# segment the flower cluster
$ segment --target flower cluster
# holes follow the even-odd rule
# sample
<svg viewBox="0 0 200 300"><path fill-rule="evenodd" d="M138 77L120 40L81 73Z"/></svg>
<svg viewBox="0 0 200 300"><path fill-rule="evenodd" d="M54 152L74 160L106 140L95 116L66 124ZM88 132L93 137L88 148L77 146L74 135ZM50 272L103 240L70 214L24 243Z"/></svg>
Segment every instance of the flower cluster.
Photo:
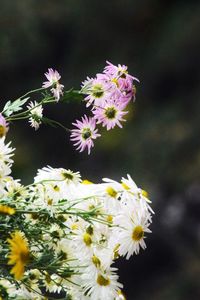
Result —
<svg viewBox="0 0 200 300"><path fill-rule="evenodd" d="M97 133L96 124L100 124L108 130L112 129L116 126L122 128L121 122L125 122L124 116L129 112L125 110L131 100L135 100L136 89L133 81L140 81L136 78L128 74L127 66L121 65L116 66L107 61L107 65L104 69L103 73L98 73L95 78L87 78L87 80L83 82L81 91L85 96L84 100L86 103L86 107L91 107L92 117L88 118L86 117L82 118L82 121L77 120L77 122L72 124L77 128L72 130L71 139L72 141L76 141L75 145L79 151L83 151L87 147L89 155L90 153L90 149L94 145L92 140L97 138L96 131Z"/></svg>
<svg viewBox="0 0 200 300"><path fill-rule="evenodd" d="M150 231L149 227L152 221L152 210L150 206L147 192L138 187L129 175L118 182L104 177L102 183L97 184L81 179L80 173L62 168L56 168L46 167L38 171L33 184L26 187L21 185L19 180L14 180L10 175L12 149L3 137L0 141L0 189L1 193L0 202L0 218L1 222L0 235L0 295L2 299L54 299L58 296L65 299L82 300L121 300L126 299L122 292L123 285L118 281L117 269L113 264L121 255L129 259L131 255L139 253L140 249L146 249L145 237Z"/></svg>
<svg viewBox="0 0 200 300"><path fill-rule="evenodd" d="M28 119L30 126L37 130L42 123L54 126L60 126L70 133L70 138L77 150L81 152L85 150L90 154L92 146L94 148L94 140L101 136L96 126L100 125L108 130L112 129L116 126L122 128L122 122L125 122L124 116L128 113L127 106L131 100L135 101L136 88L133 82L140 82L137 78L129 74L127 66L121 65L116 66L108 62L102 73L98 73L95 78L88 78L83 82L80 90L69 89L64 91L64 85L60 83L61 77L58 71L51 68L45 73L46 81L44 81L41 88L30 91L24 95L12 102L8 101L0 114L0 137L5 136L8 130L10 122L23 119ZM86 104L86 108L90 107L90 116L85 115L80 119L72 123L74 127L70 129L56 121L43 116L43 110L44 106L52 103L67 102L74 99L72 98L81 100ZM30 101L31 94L42 92L42 99L39 101Z"/></svg>
<svg viewBox="0 0 200 300"><path fill-rule="evenodd" d="M55 299L86 300L125 300L122 290L123 286L119 281L115 261L120 257L128 258L146 248L145 237L151 232L150 227L153 212L150 205L147 192L137 186L129 174L126 178L122 177L120 182L106 178L97 184L82 179L80 173L62 168L45 167L38 171L33 183L25 186L11 176L12 158L14 149L5 143L5 137L11 123L16 120L27 119L32 127L37 130L42 123L59 126L70 132L70 138L77 150L82 151L87 150L89 155L96 138L101 137L96 125L101 125L109 130L117 126L121 128L124 117L128 112L127 107L131 100L135 100L136 89L133 83L139 80L128 74L127 66L121 65L115 66L108 61L106 66L101 74L97 74L95 78L88 78L83 83L80 91L72 90L64 91L64 86L60 82L61 76L57 71L50 68L45 74L47 81L43 82L42 87L31 91L13 101L8 101L0 114L0 262L0 299L32 299L36 300ZM85 115L71 124L76 128L70 130L55 120L44 117L43 112L44 105L60 102L67 102L74 97L84 101L91 110L91 116ZM31 93L43 92L41 101L30 101Z"/></svg>

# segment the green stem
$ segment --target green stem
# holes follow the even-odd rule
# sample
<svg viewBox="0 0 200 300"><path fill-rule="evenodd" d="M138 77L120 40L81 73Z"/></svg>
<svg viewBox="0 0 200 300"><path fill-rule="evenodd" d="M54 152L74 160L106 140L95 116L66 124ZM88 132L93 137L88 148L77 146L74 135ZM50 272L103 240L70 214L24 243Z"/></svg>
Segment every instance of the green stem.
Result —
<svg viewBox="0 0 200 300"><path fill-rule="evenodd" d="M43 87L41 88L35 89L30 91L26 93L20 97L19 98L19 99L24 98L30 94L40 91L47 89Z"/></svg>
<svg viewBox="0 0 200 300"><path fill-rule="evenodd" d="M60 123L59 122L52 119L47 118L43 118L41 119L43 122L43 119L45 124L45 120L51 124L54 124L64 129L65 131L70 132L71 132L71 130Z"/></svg>

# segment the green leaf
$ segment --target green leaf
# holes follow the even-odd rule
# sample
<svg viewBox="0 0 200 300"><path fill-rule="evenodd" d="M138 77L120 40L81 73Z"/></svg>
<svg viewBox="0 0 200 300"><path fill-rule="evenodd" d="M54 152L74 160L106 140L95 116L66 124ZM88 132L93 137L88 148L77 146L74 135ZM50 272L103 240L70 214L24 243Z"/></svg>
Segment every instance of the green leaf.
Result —
<svg viewBox="0 0 200 300"><path fill-rule="evenodd" d="M27 102L30 97L29 97L22 99L20 98L14 101L15 102L8 101L5 105L2 112L6 117L7 115L7 117L11 115L15 112L19 111L23 109L22 106Z"/></svg>

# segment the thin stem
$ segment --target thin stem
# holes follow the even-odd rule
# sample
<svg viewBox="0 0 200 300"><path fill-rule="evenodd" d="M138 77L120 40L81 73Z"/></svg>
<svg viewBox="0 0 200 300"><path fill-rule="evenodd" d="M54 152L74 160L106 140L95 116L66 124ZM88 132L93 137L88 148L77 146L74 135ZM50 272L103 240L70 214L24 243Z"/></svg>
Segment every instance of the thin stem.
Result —
<svg viewBox="0 0 200 300"><path fill-rule="evenodd" d="M41 88L35 89L30 91L26 93L17 99L20 99L25 97L29 95L30 94L40 91L47 89L43 87Z"/></svg>
<svg viewBox="0 0 200 300"><path fill-rule="evenodd" d="M64 129L65 131L70 132L71 132L71 130L60 123L59 122L52 119L46 118L41 118L41 121L45 120L44 121L46 120L50 123L54 124Z"/></svg>

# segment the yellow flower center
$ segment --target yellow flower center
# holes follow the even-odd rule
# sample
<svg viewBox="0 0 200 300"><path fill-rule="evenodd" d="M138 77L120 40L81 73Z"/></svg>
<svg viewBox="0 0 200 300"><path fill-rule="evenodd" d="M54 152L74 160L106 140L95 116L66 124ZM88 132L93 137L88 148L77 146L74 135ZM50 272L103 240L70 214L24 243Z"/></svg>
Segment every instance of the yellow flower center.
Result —
<svg viewBox="0 0 200 300"><path fill-rule="evenodd" d="M75 223L73 225L72 223L71 229L74 230L78 229L78 225L79 224Z"/></svg>
<svg viewBox="0 0 200 300"><path fill-rule="evenodd" d="M142 191L142 195L147 198L149 197L149 195L147 191L143 190Z"/></svg>
<svg viewBox="0 0 200 300"><path fill-rule="evenodd" d="M51 206L53 204L53 200L52 199L48 199L47 202L47 204Z"/></svg>
<svg viewBox="0 0 200 300"><path fill-rule="evenodd" d="M53 187L54 191L59 192L60 190L60 188L56 185Z"/></svg>
<svg viewBox="0 0 200 300"><path fill-rule="evenodd" d="M119 86L119 84L117 78L114 78L110 81L114 83L115 83L118 88Z"/></svg>
<svg viewBox="0 0 200 300"><path fill-rule="evenodd" d="M135 241L140 241L144 236L144 231L142 226L139 225L135 227L132 233L132 239Z"/></svg>
<svg viewBox="0 0 200 300"><path fill-rule="evenodd" d="M113 219L113 216L112 215L108 215L107 218L107 222L112 223Z"/></svg>
<svg viewBox="0 0 200 300"><path fill-rule="evenodd" d="M101 262L99 258L97 256L93 255L92 260L92 261L95 266L96 268L97 266L97 268L101 266Z"/></svg>
<svg viewBox="0 0 200 300"><path fill-rule="evenodd" d="M117 110L116 109L113 105L112 107L107 107L105 110L105 115L107 118L112 120L113 119L116 117Z"/></svg>
<svg viewBox="0 0 200 300"><path fill-rule="evenodd" d="M69 180L73 180L74 177L71 173L67 172L63 172L62 174L64 178L65 179Z"/></svg>
<svg viewBox="0 0 200 300"><path fill-rule="evenodd" d="M84 233L83 238L83 240L87 247L88 245L88 247L92 244L92 240L90 234L89 235L86 231L86 233Z"/></svg>
<svg viewBox="0 0 200 300"><path fill-rule="evenodd" d="M116 192L112 187L108 187L107 186L106 191L108 194L110 196L114 198L116 198L117 194L117 190Z"/></svg>
<svg viewBox="0 0 200 300"><path fill-rule="evenodd" d="M84 128L82 131L81 135L84 140L85 140L89 139L92 135L92 133L90 129L91 128Z"/></svg>
<svg viewBox="0 0 200 300"><path fill-rule="evenodd" d="M93 88L92 95L96 98L100 98L104 95L104 91L102 85L101 84L97 84L93 86Z"/></svg>
<svg viewBox="0 0 200 300"><path fill-rule="evenodd" d="M103 275L99 274L98 273L97 282L100 286L108 286L110 283L110 279L109 278L105 278Z"/></svg>
<svg viewBox="0 0 200 300"><path fill-rule="evenodd" d="M0 138L1 138L6 135L7 130L5 129L7 128L2 125L0 125Z"/></svg>

